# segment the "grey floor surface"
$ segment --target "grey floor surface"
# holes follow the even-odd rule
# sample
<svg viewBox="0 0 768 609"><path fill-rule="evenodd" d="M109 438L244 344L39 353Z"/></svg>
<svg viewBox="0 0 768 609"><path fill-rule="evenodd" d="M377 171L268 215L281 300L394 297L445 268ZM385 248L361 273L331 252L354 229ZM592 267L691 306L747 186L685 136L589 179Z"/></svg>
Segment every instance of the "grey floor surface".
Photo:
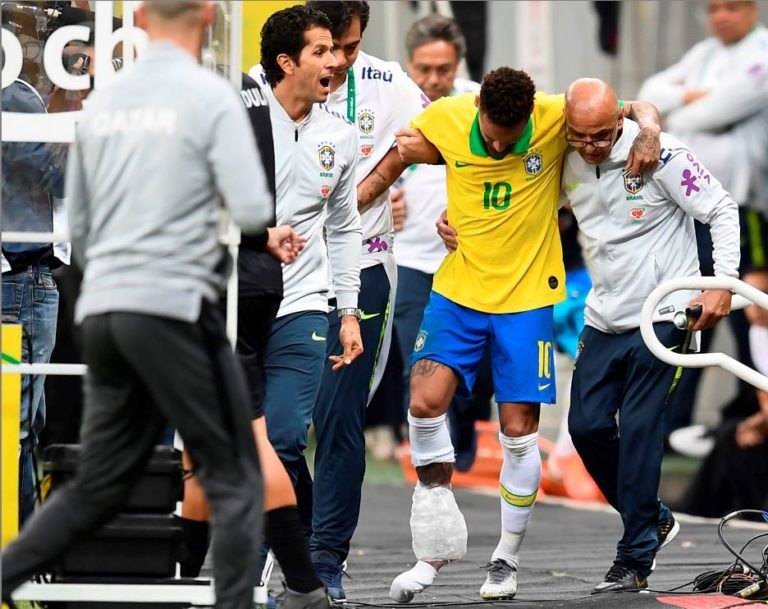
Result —
<svg viewBox="0 0 768 609"><path fill-rule="evenodd" d="M614 556L616 542L620 535L620 520L615 513L572 508L561 505L541 503L536 507L521 555L518 597L507 605L518 607L660 607L664 604L653 594L614 594L607 598L589 597L590 589L602 579ZM411 487L403 485L365 485L361 520L352 547L344 586L350 603L371 604L389 604L389 586L394 576L413 565L409 524ZM469 532L468 552L465 558L444 568L433 586L415 599L414 603L480 604L478 590L486 575L482 569L499 537L499 499L490 494L456 490L457 501L465 516ZM679 536L659 554L657 571L648 579L652 590L665 591L684 584L702 572L726 567L733 559L717 538L715 522L683 522ZM726 527L727 539L739 547L754 534L768 531L768 526L747 525L751 528ZM730 599L685 599L675 606L709 609L728 606ZM756 551L750 555L759 562L759 553L765 545L758 542ZM272 587L279 586L279 572L271 580Z"/></svg>

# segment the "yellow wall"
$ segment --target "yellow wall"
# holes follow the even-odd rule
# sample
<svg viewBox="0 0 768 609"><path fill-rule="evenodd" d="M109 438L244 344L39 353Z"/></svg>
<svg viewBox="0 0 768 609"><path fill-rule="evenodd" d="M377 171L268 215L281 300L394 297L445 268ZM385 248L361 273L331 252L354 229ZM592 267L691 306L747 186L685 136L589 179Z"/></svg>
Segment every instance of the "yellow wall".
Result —
<svg viewBox="0 0 768 609"><path fill-rule="evenodd" d="M260 57L260 31L268 16L280 9L302 3L302 0L244 0L242 3L243 25L242 56L242 70L247 73L253 65L259 63ZM115 17L122 17L123 1L114 1Z"/></svg>
<svg viewBox="0 0 768 609"><path fill-rule="evenodd" d="M2 387L2 410L0 462L2 469L2 494L1 503L2 515L0 540L3 546L16 536L18 529L18 501L19 461L18 457L20 420L21 380L19 374L3 374L0 383ZM17 325L3 324L1 341L2 347L2 362L7 363L19 363L21 356L21 341L22 335L21 326Z"/></svg>
<svg viewBox="0 0 768 609"><path fill-rule="evenodd" d="M297 1L247 0L243 2L242 10L243 14L242 67L243 72L247 73L251 67L260 62L260 31L265 21L273 12L303 2Z"/></svg>

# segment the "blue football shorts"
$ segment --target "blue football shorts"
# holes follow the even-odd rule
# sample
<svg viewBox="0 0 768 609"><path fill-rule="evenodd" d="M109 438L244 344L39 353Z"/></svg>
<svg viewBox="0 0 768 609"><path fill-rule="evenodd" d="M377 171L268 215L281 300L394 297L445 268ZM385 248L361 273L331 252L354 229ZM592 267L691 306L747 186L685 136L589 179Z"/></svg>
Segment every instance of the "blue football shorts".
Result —
<svg viewBox="0 0 768 609"><path fill-rule="evenodd" d="M415 344L411 365L422 359L427 359L441 363L453 369L459 377L458 396L468 397L471 393L482 357L489 345L496 399L497 403L556 403L556 389L553 360L553 307L549 306L524 312L497 314L480 312L460 305L433 291L430 297Z"/></svg>

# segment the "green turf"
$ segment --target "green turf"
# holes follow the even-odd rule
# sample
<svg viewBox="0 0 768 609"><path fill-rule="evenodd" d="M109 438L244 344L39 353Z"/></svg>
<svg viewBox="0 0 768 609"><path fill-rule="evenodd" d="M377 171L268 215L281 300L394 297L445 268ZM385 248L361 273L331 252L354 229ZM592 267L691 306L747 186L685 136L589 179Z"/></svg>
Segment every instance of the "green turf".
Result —
<svg viewBox="0 0 768 609"><path fill-rule="evenodd" d="M664 456L662 464L662 475L692 475L697 471L701 464L701 460L679 455L669 454Z"/></svg>
<svg viewBox="0 0 768 609"><path fill-rule="evenodd" d="M388 461L384 462L373 459L369 453L366 453L366 468L365 479L366 483L375 484L385 484L400 483L404 481L404 477L399 462L393 461ZM312 433L309 438L308 446L305 455L311 472L314 472L314 464L316 441L314 434Z"/></svg>

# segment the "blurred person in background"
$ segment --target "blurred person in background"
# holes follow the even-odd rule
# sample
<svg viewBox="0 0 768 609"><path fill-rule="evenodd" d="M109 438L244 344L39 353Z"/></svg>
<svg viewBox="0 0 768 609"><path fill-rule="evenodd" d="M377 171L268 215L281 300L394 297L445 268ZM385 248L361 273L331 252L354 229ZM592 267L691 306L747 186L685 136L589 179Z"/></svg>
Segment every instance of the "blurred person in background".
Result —
<svg viewBox="0 0 768 609"><path fill-rule="evenodd" d="M485 72L485 59L488 40L487 32L488 6L487 2L444 0L412 1L411 5L415 10L420 19L430 14L435 14L449 19L459 26L463 38L466 42L463 60L466 64L466 71L471 79L476 82L480 81Z"/></svg>
<svg viewBox="0 0 768 609"><path fill-rule="evenodd" d="M59 301L57 286L52 274L53 269L70 262L70 244L3 242L2 247L2 322L22 325L22 363L48 364L55 344ZM67 148L65 144L34 142L2 142L2 226L4 231L47 232L67 232L67 223L63 201ZM40 76L42 60L42 44L37 35L34 6L30 3L16 3L12 6L2 6L3 27L13 32L22 43L24 54L21 76L2 90L2 112L47 114L46 104L35 86ZM19 518L22 525L34 511L37 487L33 453L46 421L45 374L26 375L22 377L19 467Z"/></svg>
<svg viewBox="0 0 768 609"><path fill-rule="evenodd" d="M675 509L689 514L706 517L719 518L737 509L765 509L768 504L768 393L752 388L742 392L724 407L722 414L723 421L717 429L713 431L712 448L705 458L679 502L674 505ZM744 310L749 323L749 345L756 370L762 374L768 376L768 310L753 304ZM743 273L741 280L768 294L768 266L752 268Z"/></svg>
<svg viewBox="0 0 768 609"><path fill-rule="evenodd" d="M655 104L664 117L665 130L683 140L739 204L742 268L766 265L768 253L768 30L759 21L758 2L747 0L709 0L706 5L709 28L713 36L697 44L677 63L648 79L641 88L638 98ZM703 369L685 369L676 396L666 414L667 433L690 424L696 390ZM751 367L747 322L743 311L735 311L730 317L730 324L735 334L738 359ZM703 275L713 275L711 237L706 226L697 221L696 228L700 265ZM702 335L702 350L707 351L712 339L712 330Z"/></svg>

